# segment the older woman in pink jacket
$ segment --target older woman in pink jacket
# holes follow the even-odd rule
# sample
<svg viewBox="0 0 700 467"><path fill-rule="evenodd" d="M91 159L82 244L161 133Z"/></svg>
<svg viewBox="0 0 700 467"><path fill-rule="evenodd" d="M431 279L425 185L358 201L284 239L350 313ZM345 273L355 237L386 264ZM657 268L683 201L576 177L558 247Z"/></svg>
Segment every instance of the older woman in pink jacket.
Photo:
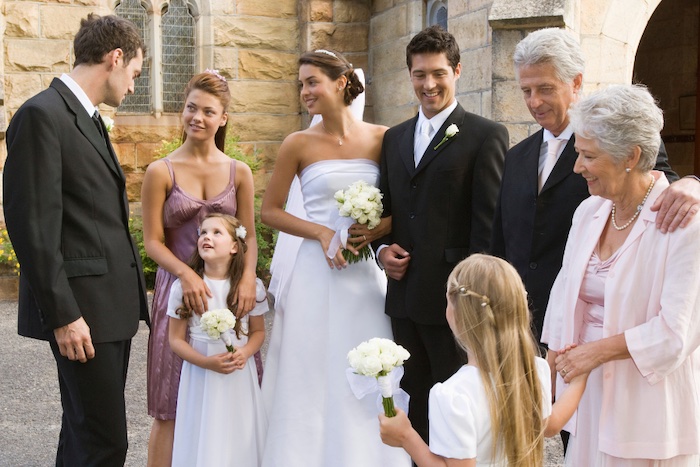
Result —
<svg viewBox="0 0 700 467"><path fill-rule="evenodd" d="M619 84L600 91L577 103L569 113L576 137L575 147L579 154L574 170L585 178L592 196L581 204L574 216L561 270L551 292L542 339L550 348L550 363L557 372L556 392L561 393L564 385L577 375L590 373L586 390L576 415L565 428L571 435L565 463L575 466L699 466L700 459L700 292L700 218L694 217L685 228L664 234L655 227L656 213L649 208L669 183L663 173L652 171L663 124L662 113L645 87ZM556 352L576 343L574 348L556 358Z"/></svg>

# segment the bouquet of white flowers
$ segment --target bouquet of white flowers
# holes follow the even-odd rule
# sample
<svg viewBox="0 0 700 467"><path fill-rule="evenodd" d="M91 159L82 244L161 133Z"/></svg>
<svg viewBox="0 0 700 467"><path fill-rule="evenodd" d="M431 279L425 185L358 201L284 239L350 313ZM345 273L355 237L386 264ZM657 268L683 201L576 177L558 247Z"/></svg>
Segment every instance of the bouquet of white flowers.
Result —
<svg viewBox="0 0 700 467"><path fill-rule="evenodd" d="M210 338L215 339L221 338L224 342L228 351L234 353L235 351L231 339L231 331L234 327L236 323L236 318L230 310L226 309L210 310L202 314L200 321L200 326L203 332L207 333Z"/></svg>
<svg viewBox="0 0 700 467"><path fill-rule="evenodd" d="M396 415L393 396L399 394L407 406L408 395L398 387L403 373L403 364L410 356L409 352L403 347L389 339L381 338L373 338L368 341L362 343L348 353L347 357L351 368L346 372L353 391L359 399L368 393L378 389L381 393L382 403L386 416L391 417ZM370 387L355 380L351 374L374 378L377 382Z"/></svg>
<svg viewBox="0 0 700 467"><path fill-rule="evenodd" d="M380 222L383 211L382 194L378 188L369 184L362 179L351 184L347 190L339 190L334 195L341 218L340 222L336 225L337 231L336 237L340 236L340 245L347 245L347 230L353 223L366 224L369 230L374 229ZM343 256L348 262L352 263L372 257L371 249L368 245L359 250L360 255L356 256L347 250L343 250ZM327 253L329 257L333 257L338 247L332 244Z"/></svg>

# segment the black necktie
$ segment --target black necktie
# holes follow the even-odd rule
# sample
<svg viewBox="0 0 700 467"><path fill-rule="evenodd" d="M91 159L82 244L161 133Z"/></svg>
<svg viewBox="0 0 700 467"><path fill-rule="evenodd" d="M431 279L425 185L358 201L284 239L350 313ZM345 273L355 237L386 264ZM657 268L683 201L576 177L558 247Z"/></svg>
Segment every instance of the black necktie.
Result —
<svg viewBox="0 0 700 467"><path fill-rule="evenodd" d="M106 135L104 131L104 128L99 114L96 110L93 114L92 119L98 130L100 134L105 141L107 141Z"/></svg>
<svg viewBox="0 0 700 467"><path fill-rule="evenodd" d="M117 171L121 173L120 166L116 155L113 150L106 133L104 125L98 111L95 111L93 114L92 119L104 141L112 160L114 167Z"/></svg>

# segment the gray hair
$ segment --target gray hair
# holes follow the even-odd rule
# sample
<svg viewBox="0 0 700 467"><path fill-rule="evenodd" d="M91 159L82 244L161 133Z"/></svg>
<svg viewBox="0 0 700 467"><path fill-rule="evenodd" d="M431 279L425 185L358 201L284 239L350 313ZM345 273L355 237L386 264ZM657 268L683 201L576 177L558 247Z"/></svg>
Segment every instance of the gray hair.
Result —
<svg viewBox="0 0 700 467"><path fill-rule="evenodd" d="M612 85L580 100L569 110L569 118L574 132L582 137L596 140L601 150L610 155L616 162L621 163L631 154L634 147L639 146L642 152L637 167L643 172L647 172L654 167L661 141L660 132L663 127L663 115L654 98L644 85Z"/></svg>
<svg viewBox="0 0 700 467"><path fill-rule="evenodd" d="M513 57L517 77L521 67L548 63L553 66L557 77L561 82L570 83L575 77L584 72L585 60L580 46L574 37L563 29L553 28L546 28L532 32L517 44Z"/></svg>

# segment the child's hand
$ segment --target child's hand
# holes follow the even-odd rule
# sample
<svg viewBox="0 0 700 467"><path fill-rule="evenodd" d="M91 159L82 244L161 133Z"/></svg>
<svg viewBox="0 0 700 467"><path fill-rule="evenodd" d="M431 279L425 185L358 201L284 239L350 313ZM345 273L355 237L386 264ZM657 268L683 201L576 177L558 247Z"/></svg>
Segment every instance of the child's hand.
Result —
<svg viewBox="0 0 700 467"><path fill-rule="evenodd" d="M388 417L382 413L379 415L380 429L380 435L384 444L395 447L403 447L406 437L411 430L412 426L406 414L403 410L396 408L397 415L394 417Z"/></svg>
<svg viewBox="0 0 700 467"><path fill-rule="evenodd" d="M229 374L237 369L236 364L234 360L234 354L227 352L207 357L207 364L205 368L219 373L225 374Z"/></svg>
<svg viewBox="0 0 700 467"><path fill-rule="evenodd" d="M248 360L251 356L245 347L240 348L236 348L236 350L233 354L233 360L236 370L244 369Z"/></svg>
<svg viewBox="0 0 700 467"><path fill-rule="evenodd" d="M562 355L575 348L578 345L575 343L573 343L566 346L562 349L557 352L557 355Z"/></svg>

